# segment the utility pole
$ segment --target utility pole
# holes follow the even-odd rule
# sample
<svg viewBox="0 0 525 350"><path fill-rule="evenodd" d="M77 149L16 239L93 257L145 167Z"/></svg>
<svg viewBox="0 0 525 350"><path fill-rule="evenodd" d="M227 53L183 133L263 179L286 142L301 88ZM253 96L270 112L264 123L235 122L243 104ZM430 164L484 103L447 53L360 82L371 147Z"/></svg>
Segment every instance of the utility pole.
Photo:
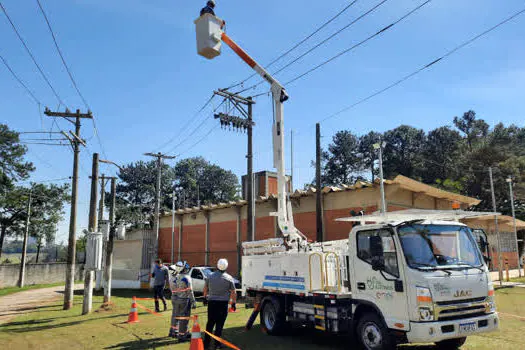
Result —
<svg viewBox="0 0 525 350"><path fill-rule="evenodd" d="M383 164L383 159L382 150L386 143L381 141L381 139L378 141L380 142L373 145L374 149L377 149L379 154L378 159L379 157L379 169L380 185L381 207L381 211L382 215L386 215L387 211L386 204L385 192L384 187Z"/></svg>
<svg viewBox="0 0 525 350"><path fill-rule="evenodd" d="M171 249L171 262L173 265L174 261L174 241L175 231L174 233L175 227L175 206L176 194L175 190L173 190L172 195L172 222Z"/></svg>
<svg viewBox="0 0 525 350"><path fill-rule="evenodd" d="M162 161L164 159L173 159L177 157L173 156L169 156L164 154L160 153L145 153L144 155L156 158L157 166L156 194L155 195L155 216L154 227L155 239L153 251L153 255L158 256L158 244L160 224L160 207L161 187Z"/></svg>
<svg viewBox="0 0 525 350"><path fill-rule="evenodd" d="M322 190L321 175L321 140L320 123L316 123L316 225L317 229L316 234L316 239L318 243L324 241L325 234L324 233L324 223L323 196Z"/></svg>
<svg viewBox="0 0 525 350"><path fill-rule="evenodd" d="M290 155L291 159L290 163L291 171L290 170L291 175L290 188L290 192L293 193L294 189L293 183L294 179L294 165L293 160L294 162L293 145L293 134L294 136L293 128L290 132Z"/></svg>
<svg viewBox="0 0 525 350"><path fill-rule="evenodd" d="M102 231L100 226L103 220L105 203L105 191L106 179L108 179L103 173L99 178L101 182L100 195L99 205L98 214L98 231Z"/></svg>
<svg viewBox="0 0 525 350"><path fill-rule="evenodd" d="M510 177L506 179L506 180L509 185L510 198L511 204L511 210L513 221L513 226L515 238L516 247L517 261L519 276L520 277L521 277L520 258L518 243L517 231L515 213L514 200L513 191L512 178Z"/></svg>
<svg viewBox="0 0 525 350"><path fill-rule="evenodd" d="M501 241L498 224L498 218L496 214L495 217L495 231L497 238L498 260L498 266L499 278L500 286L502 286L503 282L503 264L501 252ZM491 192L493 209L493 210L495 214L497 210L496 208L496 204L494 188L493 179L492 167L489 167L489 175Z"/></svg>
<svg viewBox="0 0 525 350"><path fill-rule="evenodd" d="M91 184L90 204L89 211L89 216L88 229L89 233L97 232L97 191L98 181L99 159L99 153L93 153L92 167ZM92 308L92 302L94 271L90 270L89 271L85 271L84 289L84 293L82 315L85 315L91 312ZM86 255L87 257L87 250Z"/></svg>
<svg viewBox="0 0 525 350"><path fill-rule="evenodd" d="M70 112L67 108L65 112L52 112L46 107L44 114L50 117L58 117L63 118L75 125L75 133L69 132L69 134L63 133L69 140L73 149L74 156L73 167L72 186L71 203L69 229L68 251L67 258L66 277L64 293L64 302L63 309L67 310L71 308L73 304L73 288L75 272L76 232L77 199L78 185L78 168L80 147L78 146L81 144L85 146L85 142L80 137L81 119L93 119L91 111L82 114L77 108L76 113Z"/></svg>
<svg viewBox="0 0 525 350"><path fill-rule="evenodd" d="M108 242L106 248L106 257L105 274L104 278L106 282L104 286L104 303L109 303L111 298L112 267L113 249L114 243L114 239L116 228L115 217L116 195L116 177L111 177L111 203L109 211L109 220L110 228Z"/></svg>
<svg viewBox="0 0 525 350"><path fill-rule="evenodd" d="M223 97L227 100L244 116L242 117L232 116L228 114L222 113L215 114L215 118L219 119L222 127L232 127L237 130L242 130L247 131L247 173L246 178L247 222L247 241L253 241L255 236L254 204L253 177L253 128L254 124L252 114L252 107L255 102L251 97L245 98L224 89L217 90L213 93ZM247 106L246 109L242 106Z"/></svg>
<svg viewBox="0 0 525 350"><path fill-rule="evenodd" d="M30 219L31 211L32 189L30 189L29 194L27 208L27 214L25 231L24 235L23 248L22 253L21 264L19 274L18 287L24 287L25 277L26 260L27 256L27 250L29 231Z"/></svg>

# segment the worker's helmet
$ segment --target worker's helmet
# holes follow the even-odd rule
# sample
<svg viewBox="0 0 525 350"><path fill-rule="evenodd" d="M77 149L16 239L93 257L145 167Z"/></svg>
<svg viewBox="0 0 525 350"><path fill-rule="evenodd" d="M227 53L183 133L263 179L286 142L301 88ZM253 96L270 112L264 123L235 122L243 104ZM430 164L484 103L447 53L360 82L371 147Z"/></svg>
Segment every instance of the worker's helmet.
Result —
<svg viewBox="0 0 525 350"><path fill-rule="evenodd" d="M228 267L228 263L227 259L222 258L218 260L217 264L217 268L221 271L225 271Z"/></svg>
<svg viewBox="0 0 525 350"><path fill-rule="evenodd" d="M173 268L177 273L181 273L183 270L185 265L182 261L178 261L174 266L174 268Z"/></svg>
<svg viewBox="0 0 525 350"><path fill-rule="evenodd" d="M216 4L215 5L215 0L208 0L207 3L207 5L213 8L214 8Z"/></svg>

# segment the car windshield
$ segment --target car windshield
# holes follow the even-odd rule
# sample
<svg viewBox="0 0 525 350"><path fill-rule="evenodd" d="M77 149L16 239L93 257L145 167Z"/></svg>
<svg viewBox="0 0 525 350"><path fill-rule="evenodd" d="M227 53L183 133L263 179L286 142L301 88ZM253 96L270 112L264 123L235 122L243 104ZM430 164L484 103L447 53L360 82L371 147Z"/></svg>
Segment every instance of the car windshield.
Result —
<svg viewBox="0 0 525 350"><path fill-rule="evenodd" d="M435 225L407 224L398 228L398 232L401 242L404 254L410 267L420 269L458 268L478 267L482 265L478 248L469 228L465 226L455 225Z"/></svg>
<svg viewBox="0 0 525 350"><path fill-rule="evenodd" d="M206 268L202 269L202 271L206 277L207 277L217 270L218 269L214 268L209 267L211 268Z"/></svg>

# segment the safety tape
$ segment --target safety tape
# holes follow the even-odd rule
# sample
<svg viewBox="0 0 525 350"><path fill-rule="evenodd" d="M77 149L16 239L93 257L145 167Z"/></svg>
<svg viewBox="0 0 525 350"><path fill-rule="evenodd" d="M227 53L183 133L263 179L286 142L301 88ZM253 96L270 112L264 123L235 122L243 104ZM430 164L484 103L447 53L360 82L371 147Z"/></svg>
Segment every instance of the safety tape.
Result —
<svg viewBox="0 0 525 350"><path fill-rule="evenodd" d="M220 338L213 334L205 330L202 331L214 339L227 346L232 349L237 350L241 350L241 349L229 342L221 338Z"/></svg>
<svg viewBox="0 0 525 350"><path fill-rule="evenodd" d="M135 297L135 300L141 300L145 301L150 300L155 300L152 298L141 298Z"/></svg>
<svg viewBox="0 0 525 350"><path fill-rule="evenodd" d="M162 317L160 314L143 306L137 303L137 306L143 309L148 312L157 316Z"/></svg>

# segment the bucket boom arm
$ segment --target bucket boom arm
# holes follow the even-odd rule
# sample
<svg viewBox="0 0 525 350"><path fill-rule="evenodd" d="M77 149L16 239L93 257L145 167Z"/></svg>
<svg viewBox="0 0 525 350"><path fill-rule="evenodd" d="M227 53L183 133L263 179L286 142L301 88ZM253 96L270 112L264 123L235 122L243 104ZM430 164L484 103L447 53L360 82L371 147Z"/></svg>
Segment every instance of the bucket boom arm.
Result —
<svg viewBox="0 0 525 350"><path fill-rule="evenodd" d="M294 224L292 208L288 195L287 184L285 173L283 108L283 104L288 98L285 88L229 37L226 33L221 32L221 40L225 43L246 63L271 85L271 91L273 99L274 107L273 141L273 156L274 166L277 170L278 184L278 207L276 215L278 219L278 227L289 245L293 247L301 247L305 245L307 241L306 236L297 229Z"/></svg>

